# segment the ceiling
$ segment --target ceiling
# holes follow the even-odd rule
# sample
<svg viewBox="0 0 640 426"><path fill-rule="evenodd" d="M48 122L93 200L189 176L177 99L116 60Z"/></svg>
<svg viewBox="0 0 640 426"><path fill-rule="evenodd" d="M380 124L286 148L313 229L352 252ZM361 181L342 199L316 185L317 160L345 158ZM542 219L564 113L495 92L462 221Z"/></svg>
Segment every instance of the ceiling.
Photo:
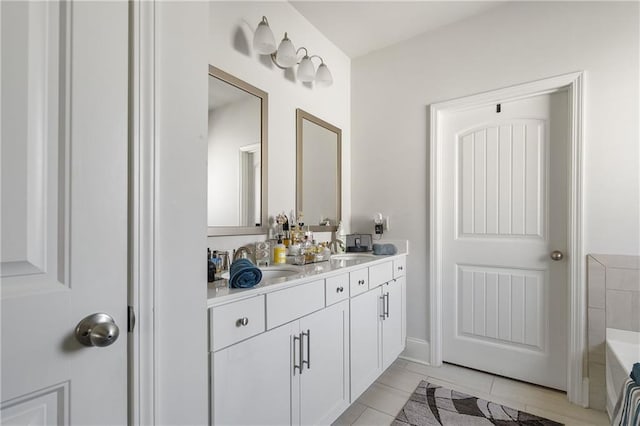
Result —
<svg viewBox="0 0 640 426"><path fill-rule="evenodd" d="M348 56L354 58L414 37L421 34L484 12L505 2L503 1L434 1L430 0L414 1L306 1L293 1L288 1L313 25Z"/></svg>

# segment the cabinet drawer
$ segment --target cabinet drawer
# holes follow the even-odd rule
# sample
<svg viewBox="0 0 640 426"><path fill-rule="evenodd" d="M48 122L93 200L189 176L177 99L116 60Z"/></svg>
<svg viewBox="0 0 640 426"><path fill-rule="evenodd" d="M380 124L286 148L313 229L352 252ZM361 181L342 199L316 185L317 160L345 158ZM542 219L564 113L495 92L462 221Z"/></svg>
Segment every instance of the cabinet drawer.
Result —
<svg viewBox="0 0 640 426"><path fill-rule="evenodd" d="M280 325L286 323L323 308L324 306L324 280L319 280L282 290L266 294L267 314L267 329L271 329Z"/></svg>
<svg viewBox="0 0 640 426"><path fill-rule="evenodd" d="M333 304L339 301L347 299L349 296L349 276L347 273L333 277L327 278L325 282L326 305L328 306Z"/></svg>
<svg viewBox="0 0 640 426"><path fill-rule="evenodd" d="M369 288L374 288L387 282L393 279L393 267L392 260L384 263L371 266L369 269L369 282L370 280Z"/></svg>
<svg viewBox="0 0 640 426"><path fill-rule="evenodd" d="M364 268L359 270L353 271L349 273L350 291L351 297L364 292L368 290L369 286L369 272L368 268Z"/></svg>
<svg viewBox="0 0 640 426"><path fill-rule="evenodd" d="M210 321L210 351L215 351L265 331L265 302L263 294L251 298L211 308L209 317Z"/></svg>
<svg viewBox="0 0 640 426"><path fill-rule="evenodd" d="M393 278L397 278L406 275L406 258L407 257L403 256L394 260L393 261Z"/></svg>

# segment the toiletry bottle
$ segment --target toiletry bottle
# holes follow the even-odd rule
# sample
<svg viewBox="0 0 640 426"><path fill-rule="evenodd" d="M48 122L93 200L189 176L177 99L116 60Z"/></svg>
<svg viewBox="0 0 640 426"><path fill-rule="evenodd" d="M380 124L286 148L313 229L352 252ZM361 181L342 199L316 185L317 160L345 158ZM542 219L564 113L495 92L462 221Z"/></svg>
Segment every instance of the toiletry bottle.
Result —
<svg viewBox="0 0 640 426"><path fill-rule="evenodd" d="M286 248L284 244L283 245L282 240L280 237L275 247L274 248L274 264L285 264L286 262Z"/></svg>
<svg viewBox="0 0 640 426"><path fill-rule="evenodd" d="M291 243L290 237L289 224L288 219L283 225L283 241L282 241L285 247L289 247ZM285 218L286 220L286 215Z"/></svg>
<svg viewBox="0 0 640 426"><path fill-rule="evenodd" d="M213 262L215 267L214 280L219 280L221 279L222 265L222 258L219 256L217 251L213 251Z"/></svg>
<svg viewBox="0 0 640 426"><path fill-rule="evenodd" d="M215 264L213 259L213 255L210 249L208 248L207 260L208 270L208 282L213 282L215 279Z"/></svg>

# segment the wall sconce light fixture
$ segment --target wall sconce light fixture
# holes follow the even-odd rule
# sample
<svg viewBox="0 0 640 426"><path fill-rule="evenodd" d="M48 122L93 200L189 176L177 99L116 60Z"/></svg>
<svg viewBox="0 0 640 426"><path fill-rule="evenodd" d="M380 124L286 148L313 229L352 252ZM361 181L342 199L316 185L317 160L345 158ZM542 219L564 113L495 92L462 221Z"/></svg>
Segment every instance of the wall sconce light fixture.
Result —
<svg viewBox="0 0 640 426"><path fill-rule="evenodd" d="M309 56L308 50L304 47L296 49L286 33L286 32L277 49L274 36L269 26L267 18L263 16L254 34L253 45L254 49L261 55L269 55L275 65L282 69L291 68L298 64L297 77L300 81L309 83L315 81L316 85L324 87L330 86L333 82L332 75L322 57L315 55ZM315 58L319 59L320 63L317 70L311 60ZM298 59L302 51L303 55Z"/></svg>

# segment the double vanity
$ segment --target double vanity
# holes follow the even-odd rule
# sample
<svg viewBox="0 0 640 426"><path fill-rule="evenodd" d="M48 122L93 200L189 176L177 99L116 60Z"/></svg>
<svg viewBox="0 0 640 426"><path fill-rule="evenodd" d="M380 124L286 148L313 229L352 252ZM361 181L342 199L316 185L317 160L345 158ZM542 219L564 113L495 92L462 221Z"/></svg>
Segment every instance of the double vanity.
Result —
<svg viewBox="0 0 640 426"><path fill-rule="evenodd" d="M397 255L385 256L349 253L331 256L330 260L301 266L277 265L262 269L262 282L250 289L236 289L210 284L208 292L210 424L275 425L330 424L377 379L404 349L406 337L406 242ZM268 217L267 177L269 96L266 92L211 65L209 69L208 237L287 234L282 222L277 228ZM339 128L299 108L295 110L296 126L295 165L295 225L301 226L303 212L306 231L334 235L342 218L342 132ZM229 240L209 240L210 246L219 248Z"/></svg>
<svg viewBox="0 0 640 426"><path fill-rule="evenodd" d="M301 266L286 265L266 269L262 282L252 289L208 288L210 399L210 424L330 424L377 379L404 349L406 337L406 249L401 249L395 256L376 256L368 254L352 254L334 255L329 261Z"/></svg>

